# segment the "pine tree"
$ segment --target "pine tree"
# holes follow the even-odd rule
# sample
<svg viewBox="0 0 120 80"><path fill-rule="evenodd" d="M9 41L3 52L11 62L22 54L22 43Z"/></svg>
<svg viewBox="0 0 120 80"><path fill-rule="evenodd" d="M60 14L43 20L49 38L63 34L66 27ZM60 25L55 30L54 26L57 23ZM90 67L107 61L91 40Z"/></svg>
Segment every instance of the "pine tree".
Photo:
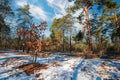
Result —
<svg viewBox="0 0 120 80"><path fill-rule="evenodd" d="M7 25L5 20L8 16L12 16L13 14L12 10L10 6L10 1L8 0L0 0L0 44L1 42L0 47L1 45L3 40L1 39L4 39L6 41L7 38L9 37L10 29L9 25Z"/></svg>

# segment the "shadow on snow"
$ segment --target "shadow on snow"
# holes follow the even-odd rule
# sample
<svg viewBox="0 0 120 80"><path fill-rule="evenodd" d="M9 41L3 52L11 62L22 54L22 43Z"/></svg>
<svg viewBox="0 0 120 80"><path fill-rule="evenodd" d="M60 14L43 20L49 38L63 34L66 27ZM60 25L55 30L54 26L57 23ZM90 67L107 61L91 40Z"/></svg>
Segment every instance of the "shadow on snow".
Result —
<svg viewBox="0 0 120 80"><path fill-rule="evenodd" d="M80 66L81 67L84 60L84 57L77 66L74 71L73 74L72 80L77 80L77 77Z"/></svg>

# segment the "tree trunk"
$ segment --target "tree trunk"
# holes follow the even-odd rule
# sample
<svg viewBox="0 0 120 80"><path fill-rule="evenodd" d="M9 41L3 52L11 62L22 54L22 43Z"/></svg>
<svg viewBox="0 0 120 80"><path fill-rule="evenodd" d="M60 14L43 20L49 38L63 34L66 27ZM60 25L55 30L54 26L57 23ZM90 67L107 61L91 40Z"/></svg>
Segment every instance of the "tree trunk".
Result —
<svg viewBox="0 0 120 80"><path fill-rule="evenodd" d="M71 52L71 46L72 48L71 41L71 29L70 32L70 54Z"/></svg>
<svg viewBox="0 0 120 80"><path fill-rule="evenodd" d="M35 64L37 60L37 51L35 54L35 62L34 60Z"/></svg>
<svg viewBox="0 0 120 80"><path fill-rule="evenodd" d="M117 15L115 13L115 20L116 28L119 28L119 21Z"/></svg>
<svg viewBox="0 0 120 80"><path fill-rule="evenodd" d="M120 39L120 31L119 20L117 14L115 12L114 16L115 14L115 18L116 30L115 38L116 40L114 41L119 41Z"/></svg>
<svg viewBox="0 0 120 80"><path fill-rule="evenodd" d="M87 29L88 30L87 33L88 43L90 52L91 54L93 50L92 41L91 29L89 21L89 13L88 12L89 8L86 6L84 6L85 15L86 17Z"/></svg>
<svg viewBox="0 0 120 80"><path fill-rule="evenodd" d="M23 52L25 52L25 48L23 44L22 47Z"/></svg>
<svg viewBox="0 0 120 80"><path fill-rule="evenodd" d="M64 28L63 31L63 53L64 51L64 41L65 43L64 38Z"/></svg>
<svg viewBox="0 0 120 80"><path fill-rule="evenodd" d="M0 31L0 48L2 48L2 34ZM1 27L0 30L1 31Z"/></svg>

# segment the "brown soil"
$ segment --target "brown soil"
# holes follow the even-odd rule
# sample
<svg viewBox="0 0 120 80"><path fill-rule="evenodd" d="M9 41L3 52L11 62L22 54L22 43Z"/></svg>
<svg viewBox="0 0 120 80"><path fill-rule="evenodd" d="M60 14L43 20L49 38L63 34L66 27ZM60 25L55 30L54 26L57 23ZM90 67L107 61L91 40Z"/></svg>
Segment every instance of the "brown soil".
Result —
<svg viewBox="0 0 120 80"><path fill-rule="evenodd" d="M34 63L30 63L30 64L23 65L18 68L22 69L23 69L23 70L28 76L32 74L34 74L35 71L39 70L39 71L43 69L47 69L47 65L45 64Z"/></svg>

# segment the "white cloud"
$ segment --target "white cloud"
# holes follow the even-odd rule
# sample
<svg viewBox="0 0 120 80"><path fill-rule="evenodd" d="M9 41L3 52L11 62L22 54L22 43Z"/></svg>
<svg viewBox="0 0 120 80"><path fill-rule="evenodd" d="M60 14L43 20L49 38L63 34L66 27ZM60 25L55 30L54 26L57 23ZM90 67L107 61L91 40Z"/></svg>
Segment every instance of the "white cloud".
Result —
<svg viewBox="0 0 120 80"><path fill-rule="evenodd" d="M57 18L55 19L61 18L64 16L61 14L55 14L55 17L54 15L53 19Z"/></svg>
<svg viewBox="0 0 120 80"><path fill-rule="evenodd" d="M76 11L73 15L73 17L78 17L81 13L83 10L84 9L80 9Z"/></svg>
<svg viewBox="0 0 120 80"><path fill-rule="evenodd" d="M41 6L37 6L32 4L29 4L30 6L30 11L31 15L37 19L48 20L48 18L47 13L43 10ZM19 1L16 2L18 6L23 7L24 7L27 3L28 5L27 1L21 1L23 0Z"/></svg>
<svg viewBox="0 0 120 80"><path fill-rule="evenodd" d="M60 18L67 14L66 10L68 6L69 7L74 5L74 2L68 2L68 0L47 0L49 6L53 8L54 9L55 17L54 15L53 19L56 18Z"/></svg>
<svg viewBox="0 0 120 80"><path fill-rule="evenodd" d="M32 15L33 16L37 19L47 20L48 18L47 13L40 7L34 5L30 5L30 11Z"/></svg>
<svg viewBox="0 0 120 80"><path fill-rule="evenodd" d="M18 6L23 7L26 5L27 5L27 1L18 1L16 2Z"/></svg>
<svg viewBox="0 0 120 80"><path fill-rule="evenodd" d="M66 14L66 11L65 10L67 6L68 1L67 0L47 0L48 4L51 7L54 9L55 17L54 18L60 18L58 16L62 16L62 15L64 16ZM57 15L59 15L57 16Z"/></svg>

